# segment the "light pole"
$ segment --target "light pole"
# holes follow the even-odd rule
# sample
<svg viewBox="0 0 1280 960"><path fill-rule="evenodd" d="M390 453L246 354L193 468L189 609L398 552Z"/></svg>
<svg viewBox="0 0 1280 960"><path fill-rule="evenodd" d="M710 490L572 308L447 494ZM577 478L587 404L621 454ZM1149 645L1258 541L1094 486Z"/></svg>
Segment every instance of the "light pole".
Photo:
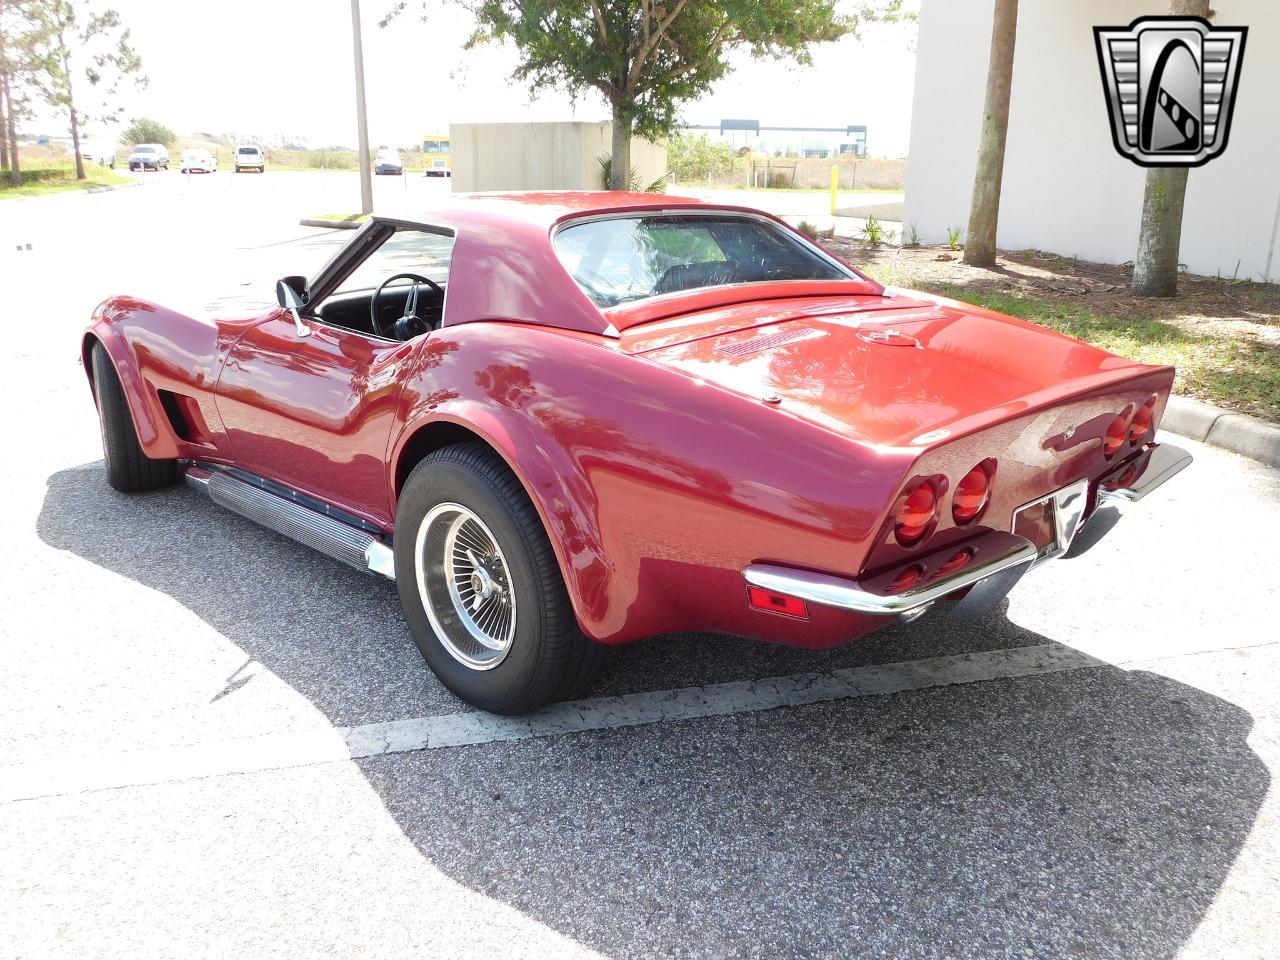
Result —
<svg viewBox="0 0 1280 960"><path fill-rule="evenodd" d="M367 122L361 30L360 0L351 0L354 55L355 79L361 197L361 213L370 214L373 208L369 145Z"/></svg>

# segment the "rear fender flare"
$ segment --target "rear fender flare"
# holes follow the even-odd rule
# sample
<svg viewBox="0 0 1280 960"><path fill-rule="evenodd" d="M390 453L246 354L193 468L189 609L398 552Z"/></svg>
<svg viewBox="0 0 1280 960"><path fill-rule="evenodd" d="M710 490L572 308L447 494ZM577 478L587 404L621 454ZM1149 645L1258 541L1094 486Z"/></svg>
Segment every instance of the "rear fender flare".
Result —
<svg viewBox="0 0 1280 960"><path fill-rule="evenodd" d="M424 432L448 426L465 432L494 449L516 476L540 518L554 552L580 627L594 639L608 639L599 626L608 613L608 603L600 573L610 567L597 521L596 498L592 485L570 457L551 455L560 448L532 422L518 418L505 419L479 403L460 399L408 423L392 444L388 461L391 502L397 505L402 482L411 469L403 464L414 440ZM460 434L447 442L459 442Z"/></svg>

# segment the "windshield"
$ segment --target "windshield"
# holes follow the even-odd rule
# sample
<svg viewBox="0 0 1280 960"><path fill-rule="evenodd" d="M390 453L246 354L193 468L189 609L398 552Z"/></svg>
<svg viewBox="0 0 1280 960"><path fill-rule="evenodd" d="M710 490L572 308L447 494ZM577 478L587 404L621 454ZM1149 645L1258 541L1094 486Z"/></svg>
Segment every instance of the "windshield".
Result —
<svg viewBox="0 0 1280 960"><path fill-rule="evenodd" d="M853 279L853 275L773 224L749 217L726 214L722 215L654 215L604 219L565 227L555 236L556 251L574 279L599 307L608 307L684 290L765 281Z"/></svg>
<svg viewBox="0 0 1280 960"><path fill-rule="evenodd" d="M156 153L157 149L154 147L148 146L139 146L135 148L134 152L140 154L149 154Z"/></svg>

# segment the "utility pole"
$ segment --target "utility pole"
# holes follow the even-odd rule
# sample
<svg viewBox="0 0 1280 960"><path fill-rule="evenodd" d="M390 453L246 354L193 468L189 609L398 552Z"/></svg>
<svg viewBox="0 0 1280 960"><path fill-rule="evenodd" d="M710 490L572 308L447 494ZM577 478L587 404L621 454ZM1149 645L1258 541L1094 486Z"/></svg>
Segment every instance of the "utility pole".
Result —
<svg viewBox="0 0 1280 960"><path fill-rule="evenodd" d="M370 214L373 208L371 170L366 108L364 72L361 30L360 0L351 0L357 113L359 158L359 169L361 193L361 213Z"/></svg>

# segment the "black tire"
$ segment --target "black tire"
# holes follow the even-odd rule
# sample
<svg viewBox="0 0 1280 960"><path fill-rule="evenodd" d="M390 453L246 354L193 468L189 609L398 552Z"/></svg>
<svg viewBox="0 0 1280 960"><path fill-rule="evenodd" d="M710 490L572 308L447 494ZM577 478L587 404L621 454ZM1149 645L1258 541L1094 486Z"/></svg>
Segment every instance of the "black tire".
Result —
<svg viewBox="0 0 1280 960"><path fill-rule="evenodd" d="M138 442L136 430L119 377L107 352L101 344L95 344L92 353L93 380L99 415L107 480L114 489L127 493L154 490L174 485L180 479L177 460L158 460L147 457Z"/></svg>
<svg viewBox="0 0 1280 960"><path fill-rule="evenodd" d="M396 516L395 562L400 600L410 631L429 666L445 686L466 702L493 713L521 714L557 700L583 695L602 671L611 649L588 639L580 632L551 543L540 519L520 483L499 455L481 442L454 445L432 453L414 468L403 487ZM454 656L432 626L419 588L416 557L417 533L433 507L446 503L458 504L475 513L491 531L505 560L508 585L515 603L515 627L509 650L497 665L484 670L468 666Z"/></svg>

